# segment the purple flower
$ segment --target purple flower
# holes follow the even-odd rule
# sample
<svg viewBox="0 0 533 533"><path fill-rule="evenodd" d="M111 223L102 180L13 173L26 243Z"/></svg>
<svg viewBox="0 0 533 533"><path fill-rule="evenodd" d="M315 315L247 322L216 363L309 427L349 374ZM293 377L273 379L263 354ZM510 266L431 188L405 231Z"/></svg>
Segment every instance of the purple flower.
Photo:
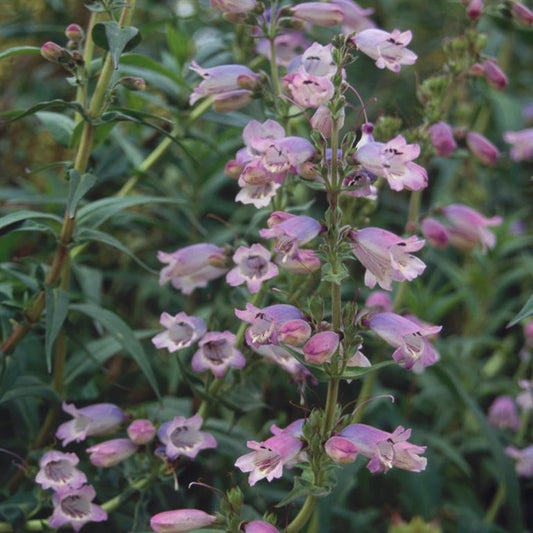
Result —
<svg viewBox="0 0 533 533"><path fill-rule="evenodd" d="M375 312L391 312L393 309L393 303L390 296L387 292L377 290L372 292L368 297L365 302L365 307Z"/></svg>
<svg viewBox="0 0 533 533"><path fill-rule="evenodd" d="M322 364L330 361L331 357L335 354L339 346L340 338L336 332L332 331L322 331L312 336L303 347L303 351L305 359L307 362L315 364Z"/></svg>
<svg viewBox="0 0 533 533"><path fill-rule="evenodd" d="M486 227L500 225L502 221L502 217L496 216L488 219L476 211L466 206L459 204L453 204L445 207L441 210L450 225L447 229L450 244L460 249L468 251L474 248L478 243L481 244L483 253L489 248L493 248L496 242L495 235Z"/></svg>
<svg viewBox="0 0 533 533"><path fill-rule="evenodd" d="M275 195L283 182L286 172L275 173L267 171L260 159L255 159L246 164L242 170L238 179L238 183L241 188L236 197L236 201L246 204L251 204L258 208L267 206Z"/></svg>
<svg viewBox="0 0 533 533"><path fill-rule="evenodd" d="M320 105L311 118L311 122L310 123L313 130L318 130L326 138L331 137L333 130L334 123L333 122L333 118L330 109L324 105ZM338 129L342 128L344 124L344 120L345 116L344 109L342 109L338 121Z"/></svg>
<svg viewBox="0 0 533 533"><path fill-rule="evenodd" d="M444 249L448 246L450 238L447 227L437 220L431 217L427 217L422 220L421 225L421 230L423 235L432 247Z"/></svg>
<svg viewBox="0 0 533 533"><path fill-rule="evenodd" d="M276 265L270 261L271 257L271 253L260 244L254 244L249 248L242 246L238 248L233 256L233 261L237 266L228 272L226 279L227 283L232 286L238 286L246 282L249 291L256 294L260 289L263 282L278 275L278 269Z"/></svg>
<svg viewBox="0 0 533 533"><path fill-rule="evenodd" d="M225 266L226 256L224 249L209 243L199 243L179 249L172 253L158 252L158 260L168 265L161 270L159 284L162 285L169 281L177 289L181 291L185 294L191 294L196 287L206 287L208 282L223 275L227 269Z"/></svg>
<svg viewBox="0 0 533 533"><path fill-rule="evenodd" d="M332 451L332 458L340 457L341 462L348 462L348 457L354 457L358 453L370 459L367 468L373 473L387 472L390 468L394 467L415 472L423 471L426 467L427 459L418 455L425 452L426 447L414 445L407 442L411 432L410 428L406 430L400 425L392 434L364 424L354 424L348 426L338 434L333 437L334 442L326 445L326 450ZM348 441L343 443L341 439Z"/></svg>
<svg viewBox="0 0 533 533"><path fill-rule="evenodd" d="M141 445L145 444L151 441L154 437L156 433L156 429L150 420L146 419L136 419L128 426L127 431L128 435L132 442L136 444Z"/></svg>
<svg viewBox="0 0 533 533"><path fill-rule="evenodd" d="M99 506L91 502L97 494L91 485L87 485L80 488L67 488L56 492L53 497L54 511L49 520L50 527L57 529L68 524L77 532L88 522L101 522L107 520L107 513Z"/></svg>
<svg viewBox="0 0 533 533"><path fill-rule="evenodd" d="M479 63L474 64L471 69L472 73L476 75L484 76L485 78L491 86L498 90L502 90L506 88L508 84L508 78L495 61L489 59Z"/></svg>
<svg viewBox="0 0 533 533"><path fill-rule="evenodd" d="M290 93L292 98L296 104L304 108L309 107L316 108L325 104L333 98L335 89L331 80L326 77L309 74L303 71L294 73L283 76L283 84Z"/></svg>
<svg viewBox="0 0 533 533"><path fill-rule="evenodd" d="M192 531L209 526L216 521L216 516L209 514L197 509L182 509L162 512L151 517L150 526L155 533L183 533Z"/></svg>
<svg viewBox="0 0 533 533"><path fill-rule="evenodd" d="M364 281L366 286L373 289L377 282L384 290L391 290L392 281L410 281L421 275L426 266L421 260L409 253L419 251L423 247L424 241L415 236L404 239L390 232L379 228L370 227L359 230L353 230L350 234L350 240L354 254L366 269Z"/></svg>
<svg viewBox="0 0 533 533"><path fill-rule="evenodd" d="M250 89L254 87L260 76L243 65L223 65L205 69L201 67L193 61L190 68L204 79L190 96L190 105L193 105L196 101L205 96L215 95L215 98L230 94L234 94L239 91L244 91L250 95L251 93Z"/></svg>
<svg viewBox="0 0 533 533"><path fill-rule="evenodd" d="M304 2L290 8L294 18L320 26L333 26L342 22L344 15L343 10L338 6L332 3L318 2Z"/></svg>
<svg viewBox="0 0 533 533"><path fill-rule="evenodd" d="M279 530L271 524L265 521L261 520L253 520L244 525L244 533L279 533Z"/></svg>
<svg viewBox="0 0 533 533"><path fill-rule="evenodd" d="M367 17L373 14L374 10L373 8L362 8L356 3L351 0L332 0L331 3L341 8L344 14L342 22L342 30L345 35L348 35L359 32L363 30L375 27L375 24L370 20Z"/></svg>
<svg viewBox="0 0 533 533"><path fill-rule="evenodd" d="M100 443L88 448L87 451L90 455L90 460L93 465L106 468L118 464L133 455L138 450L138 446L128 438L119 438L103 442Z"/></svg>
<svg viewBox="0 0 533 533"><path fill-rule="evenodd" d="M354 462L357 456L357 448L353 442L346 438L334 435L330 438L326 442L324 447L327 455L336 463L341 464L346 464Z"/></svg>
<svg viewBox="0 0 533 533"><path fill-rule="evenodd" d="M508 396L498 396L493 402L489 408L488 415L488 421L492 426L503 429L508 428L517 432L520 426L520 421L515 402L514 402L512 398Z"/></svg>
<svg viewBox="0 0 533 533"><path fill-rule="evenodd" d="M466 136L466 144L471 153L481 162L487 165L491 166L495 164L499 156L499 152L496 146L492 143L484 136L476 132L469 131Z"/></svg>
<svg viewBox="0 0 533 533"><path fill-rule="evenodd" d="M110 403L104 403L91 405L83 408L78 409L74 405L63 402L62 406L64 411L73 416L73 420L64 423L60 425L55 434L58 439L62 440L62 445L65 446L72 441L81 442L88 436L101 435L111 432L128 418L119 407Z"/></svg>
<svg viewBox="0 0 533 533"><path fill-rule="evenodd" d="M275 260L276 263L285 270L298 274L309 274L318 271L321 266L321 261L314 250L294 248L291 253L287 254L278 255Z"/></svg>
<svg viewBox="0 0 533 533"><path fill-rule="evenodd" d="M57 451L49 451L43 455L40 461L40 469L36 477L36 483L40 484L43 489L52 489L56 491L65 487L78 488L87 482L86 475L75 467L79 463L79 459L75 453L65 453Z"/></svg>
<svg viewBox="0 0 533 533"><path fill-rule="evenodd" d="M454 138L452 129L450 125L441 121L429 127L429 133L431 142L436 152L439 156L448 157L457 148L457 144Z"/></svg>
<svg viewBox="0 0 533 533"><path fill-rule="evenodd" d="M420 155L420 147L416 144L408 144L403 136L399 135L386 143L374 142L368 142L359 147L354 157L367 170L386 179L391 189L395 191L407 190L416 191L427 187L428 181L427 173L424 168L412 161Z"/></svg>
<svg viewBox="0 0 533 533"><path fill-rule="evenodd" d="M181 416L177 416L171 421L165 423L158 429L158 437L165 446L165 454L171 460L175 460L181 455L194 459L202 449L215 448L218 444L215 438L209 433L199 431L203 421L202 417L198 413L192 417L188 418Z"/></svg>
<svg viewBox="0 0 533 533"><path fill-rule="evenodd" d="M247 362L241 352L235 348L236 338L234 334L228 331L220 332L213 331L208 333L200 340L198 349L193 356L191 364L193 370L198 373L209 370L218 378L222 378L230 367L240 369L244 367Z"/></svg>
<svg viewBox="0 0 533 533"><path fill-rule="evenodd" d="M514 161L528 161L533 160L533 127L519 131L508 131L504 133L503 137L506 143L511 144L511 149L510 153L511 157Z"/></svg>
<svg viewBox="0 0 533 533"><path fill-rule="evenodd" d="M396 73L400 71L402 65L411 65L415 63L418 56L406 47L412 39L412 35L411 31L400 32L397 28L390 33L383 30L370 28L359 32L352 38L356 47L365 54L376 61L376 66L381 69L386 68Z"/></svg>
<svg viewBox="0 0 533 533"><path fill-rule="evenodd" d="M369 327L389 344L396 348L393 358L396 362L408 370L421 371L426 367L435 364L439 359L439 354L427 339L428 336L436 335L443 327L425 324L421 324L395 313L386 312L375 315L368 320Z"/></svg>
<svg viewBox="0 0 533 533"><path fill-rule="evenodd" d="M245 310L234 309L236 316L241 320L251 324L246 333L246 338L248 345L255 347L264 344L278 344L281 340L281 330L282 326L286 326L287 322L298 321L292 325L291 330L294 330L295 325L301 322L306 322L303 315L299 309L291 305L285 304L277 304L260 309L248 303Z"/></svg>
<svg viewBox="0 0 533 533"><path fill-rule="evenodd" d="M533 26L533 13L530 9L520 2L513 2L511 5L511 12L512 18L525 27L529 27Z"/></svg>
<svg viewBox="0 0 533 533"><path fill-rule="evenodd" d="M531 445L526 448L522 450L520 450L512 446L507 447L505 451L508 456L516 460L515 469L518 475L524 477L533 477L533 445Z"/></svg>
<svg viewBox="0 0 533 533"><path fill-rule="evenodd" d="M166 331L158 334L152 338L153 344L158 348L167 348L170 353L189 347L205 334L207 328L205 323L200 317L189 316L185 313L181 312L174 316L163 311L160 318L161 325L165 327Z"/></svg>

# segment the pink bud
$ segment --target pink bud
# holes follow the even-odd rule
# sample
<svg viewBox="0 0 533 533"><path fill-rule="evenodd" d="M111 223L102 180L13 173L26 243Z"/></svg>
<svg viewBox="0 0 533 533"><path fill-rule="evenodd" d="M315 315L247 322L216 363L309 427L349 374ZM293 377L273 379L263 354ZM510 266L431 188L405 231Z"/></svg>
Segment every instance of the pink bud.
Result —
<svg viewBox="0 0 533 533"><path fill-rule="evenodd" d="M339 335L332 331L325 331L314 334L303 347L304 358L310 363L317 364L321 364L329 361L338 348L339 344Z"/></svg>
<svg viewBox="0 0 533 533"><path fill-rule="evenodd" d="M71 24L66 28L65 33L66 37L71 40L77 42L81 41L84 37L84 32L82 28L77 24Z"/></svg>
<svg viewBox="0 0 533 533"><path fill-rule="evenodd" d="M41 48L41 55L47 60L51 62L58 63L63 63L66 58L70 58L70 54L63 48L57 44L51 41L47 41Z"/></svg>
<svg viewBox="0 0 533 533"><path fill-rule="evenodd" d="M127 429L128 436L134 443L140 445L145 444L151 441L155 437L156 430L150 420L144 419L137 419L132 422Z"/></svg>
<svg viewBox="0 0 533 533"><path fill-rule="evenodd" d="M255 520L247 523L244 527L244 533L279 533L277 528L276 528L271 524L262 520Z"/></svg>
<svg viewBox="0 0 533 533"><path fill-rule="evenodd" d="M344 17L344 12L340 7L332 3L318 2L304 2L290 8L294 18L307 22L321 26L333 26L341 23Z"/></svg>
<svg viewBox="0 0 533 533"><path fill-rule="evenodd" d="M468 5L466 11L468 16L470 20L474 21L478 20L481 16L483 11L483 0L471 0Z"/></svg>
<svg viewBox="0 0 533 533"><path fill-rule="evenodd" d="M349 440L343 437L333 436L326 442L325 447L326 454L335 462L341 464L354 462L358 452L356 445Z"/></svg>
<svg viewBox="0 0 533 533"><path fill-rule="evenodd" d="M433 125L429 129L429 131L431 142L437 154L445 157L450 155L457 147L453 134L452 128L446 123L442 121Z"/></svg>
<svg viewBox="0 0 533 533"><path fill-rule="evenodd" d="M520 24L527 27L531 27L533 24L533 12L528 8L524 5L519 2L513 2L511 9L511 14L513 18Z"/></svg>
<svg viewBox="0 0 533 533"><path fill-rule="evenodd" d="M508 78L502 70L495 61L491 60L486 60L482 63L483 69L483 73L486 79L489 83L493 87L498 90L503 90L508 84Z"/></svg>
<svg viewBox="0 0 533 533"><path fill-rule="evenodd" d="M499 156L499 152L495 145L491 143L488 139L479 133L470 131L466 136L466 143L471 153L481 162L491 166L495 164Z"/></svg>
<svg viewBox="0 0 533 533"><path fill-rule="evenodd" d="M137 451L137 447L130 439L120 438L102 442L87 449L87 452L90 453L90 462L96 466L105 467L111 467L123 461L132 455Z"/></svg>
<svg viewBox="0 0 533 533"><path fill-rule="evenodd" d="M300 319L294 319L286 322L280 327L279 340L283 343L295 346L300 346L311 336L311 328L307 321Z"/></svg>
<svg viewBox="0 0 533 533"><path fill-rule="evenodd" d="M216 521L216 516L211 515L200 510L194 509L180 509L182 510L165 511L153 516L150 521L150 525L153 531L157 533L183 533L209 526Z"/></svg>
<svg viewBox="0 0 533 533"><path fill-rule="evenodd" d="M422 233L429 243L436 248L446 248L450 239L448 232L445 226L435 219L430 217L429 217L422 220L421 227Z"/></svg>
<svg viewBox="0 0 533 533"><path fill-rule="evenodd" d="M119 80L121 85L122 85L127 89L133 91L144 91L146 88L146 83L144 79L139 77L125 76L127 77L123 77Z"/></svg>

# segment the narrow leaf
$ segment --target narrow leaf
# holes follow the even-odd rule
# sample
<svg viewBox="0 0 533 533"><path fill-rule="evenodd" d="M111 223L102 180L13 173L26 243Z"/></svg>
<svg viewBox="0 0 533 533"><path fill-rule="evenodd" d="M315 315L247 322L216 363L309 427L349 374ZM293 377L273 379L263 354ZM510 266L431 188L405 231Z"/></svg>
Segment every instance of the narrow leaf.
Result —
<svg viewBox="0 0 533 533"><path fill-rule="evenodd" d="M40 55L40 48L33 46L16 46L0 52L0 60L5 59L16 56L23 55Z"/></svg>
<svg viewBox="0 0 533 533"><path fill-rule="evenodd" d="M522 320L532 315L533 315L533 295L532 295L517 315L511 320L507 326L507 328L511 327L518 323Z"/></svg>
<svg viewBox="0 0 533 533"><path fill-rule="evenodd" d="M51 219L61 223L61 218L52 214L33 211L25 210L20 210L8 214L0 218L0 235L4 234L14 229L23 222L30 219L42 218L43 219Z"/></svg>
<svg viewBox="0 0 533 533"><path fill-rule="evenodd" d="M55 108L70 108L81 114L86 120L90 120L83 107L77 102L69 102L59 99L49 101L41 102L25 110L13 110L0 113L0 118L7 118L7 122L13 122L21 119L27 116L32 115L44 109Z"/></svg>
<svg viewBox="0 0 533 533"><path fill-rule="evenodd" d="M67 200L67 207L70 218L74 218L78 203L91 188L97 183L97 177L89 173L81 175L76 170L72 169L68 171L69 177L69 188Z"/></svg>
<svg viewBox="0 0 533 533"><path fill-rule="evenodd" d="M71 310L80 312L88 316L102 325L121 345L125 351L127 351L136 362L145 376L158 398L160 398L160 394L156 379L152 369L150 365L148 357L142 346L129 326L117 315L110 311L91 304L75 304L70 306Z"/></svg>
<svg viewBox="0 0 533 533"><path fill-rule="evenodd" d="M138 29L132 26L122 27L115 21L96 23L92 31L92 37L95 43L100 47L108 51L111 55L113 62L114 68L117 69L120 58L123 52L130 50L139 44L141 40L141 36Z"/></svg>
<svg viewBox="0 0 533 533"><path fill-rule="evenodd" d="M64 147L69 147L74 127L74 121L69 117L63 114L50 111L37 111L35 114L52 136L57 143Z"/></svg>
<svg viewBox="0 0 533 533"><path fill-rule="evenodd" d="M46 315L45 326L46 324L45 339L45 354L48 372L51 372L51 367L52 349L54 341L59 333L68 313L69 296L67 292L58 288L53 288L47 285L45 287Z"/></svg>
<svg viewBox="0 0 533 533"><path fill-rule="evenodd" d="M1 394L0 399L0 404L13 400L25 397L47 398L53 401L58 401L59 399L56 392L48 385L33 376L19 376L14 381L8 390Z"/></svg>

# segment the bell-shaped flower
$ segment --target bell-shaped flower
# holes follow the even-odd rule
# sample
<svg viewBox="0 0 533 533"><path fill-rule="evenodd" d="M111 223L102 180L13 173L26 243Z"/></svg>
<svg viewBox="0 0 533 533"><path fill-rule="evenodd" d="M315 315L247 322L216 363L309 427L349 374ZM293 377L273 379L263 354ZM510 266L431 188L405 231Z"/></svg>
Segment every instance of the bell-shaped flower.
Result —
<svg viewBox="0 0 533 533"><path fill-rule="evenodd" d="M261 520L254 520L249 522L244 525L244 533L279 533L278 529L268 522Z"/></svg>
<svg viewBox="0 0 533 533"><path fill-rule="evenodd" d="M420 250L424 245L424 241L414 236L404 239L386 230L372 227L351 231L349 237L354 254L366 269L364 280L366 286L373 289L376 284L386 290L391 290L392 281L410 281L421 275L426 266L422 261L410 253Z"/></svg>
<svg viewBox="0 0 533 533"><path fill-rule="evenodd" d="M487 251L487 248L494 248L496 241L495 235L487 228L491 226L497 226L501 224L502 218L498 216L487 218L471 208L460 204L453 204L441 209L441 211L449 225L447 229L450 244L462 250L468 251L473 249L477 244L481 245L483 254Z"/></svg>
<svg viewBox="0 0 533 533"><path fill-rule="evenodd" d="M394 467L415 472L419 472L425 470L427 462L426 458L419 456L426 451L426 447L414 445L406 441L411 435L411 429L404 430L400 425L392 434L364 424L353 424L348 426L338 434L332 437L334 441L334 446L326 444L326 449L334 448L336 454L347 461L351 453L352 457L357 453L370 459L367 468L373 473L387 472L390 468ZM342 444L341 438L349 441ZM343 445L346 451L344 455L342 453Z"/></svg>
<svg viewBox="0 0 533 533"><path fill-rule="evenodd" d="M466 134L466 143L469 150L479 161L487 165L492 166L495 164L499 156L499 150L495 145L484 136L476 132L470 131Z"/></svg>
<svg viewBox="0 0 533 533"><path fill-rule="evenodd" d="M396 73L400 72L402 65L413 65L418 57L410 50L406 48L412 38L412 31L401 32L396 29L390 33L380 29L370 28L357 33L352 39L356 47L362 52L371 58L375 60L377 67L381 69L386 68Z"/></svg>
<svg viewBox="0 0 533 533"><path fill-rule="evenodd" d="M158 260L163 263L168 265L161 270L159 284L162 285L169 281L177 289L186 294L190 294L198 287L206 287L209 281L223 275L227 270L225 265L226 261L226 254L224 249L212 244L206 243L199 243L182 248L172 253L158 252Z"/></svg>
<svg viewBox="0 0 533 533"><path fill-rule="evenodd" d="M181 312L174 316L163 311L160 318L161 325L165 327L166 331L158 334L152 338L153 344L158 348L167 348L170 353L189 347L204 335L207 329L204 320L198 317L189 316L185 313Z"/></svg>
<svg viewBox="0 0 533 533"><path fill-rule="evenodd" d="M290 67L291 71L301 70L311 75L330 79L335 75L337 68L333 59L332 52L333 46L330 44L324 46L317 42L315 42L306 49L300 57Z"/></svg>
<svg viewBox="0 0 533 533"><path fill-rule="evenodd" d="M102 442L90 447L86 450L90 455L90 460L93 465L106 468L117 465L131 456L138 450L138 446L128 438L120 438Z"/></svg>
<svg viewBox="0 0 533 533"><path fill-rule="evenodd" d="M426 337L436 335L443 327L418 323L403 316L387 312L374 315L368 321L369 327L387 343L396 348L393 358L396 362L408 370L422 371L426 367L435 364L439 359L439 354Z"/></svg>
<svg viewBox="0 0 533 533"><path fill-rule="evenodd" d="M427 187L428 179L426 170L412 161L420 155L420 147L416 144L408 144L403 136L399 135L386 143L369 142L359 147L354 157L367 170L386 179L391 189L395 191L407 190L416 191Z"/></svg>
<svg viewBox="0 0 533 533"><path fill-rule="evenodd" d="M344 11L338 6L332 3L318 2L302 2L290 8L293 18L321 26L333 26L341 23L344 16Z"/></svg>
<svg viewBox="0 0 533 533"><path fill-rule="evenodd" d="M494 60L488 59L480 63L476 63L471 67L471 71L474 75L483 76L491 86L498 90L502 90L506 88L508 84L508 79L504 72Z"/></svg>
<svg viewBox="0 0 533 533"><path fill-rule="evenodd" d="M513 399L509 396L502 395L496 398L490 406L488 413L488 422L494 427L502 429L510 429L514 431L518 431L520 424L520 416L519 418L517 407Z"/></svg>
<svg viewBox="0 0 533 533"><path fill-rule="evenodd" d="M55 434L58 439L62 440L63 447L72 441L81 442L88 436L103 435L109 433L116 429L119 425L127 419L123 411L116 405L109 403L100 403L77 409L74 405L63 402L62 406L64 411L71 415L73 419L60 425Z"/></svg>
<svg viewBox="0 0 533 533"><path fill-rule="evenodd" d="M227 283L232 286L238 286L246 282L248 290L252 293L257 293L260 289L263 282L278 275L278 269L276 265L270 261L271 257L271 253L260 244L254 244L249 248L242 246L238 248L233 256L233 260L236 265L226 276Z"/></svg>
<svg viewBox="0 0 533 533"><path fill-rule="evenodd" d="M48 522L51 528L58 529L67 524L77 532L88 522L101 522L107 520L107 514L100 506L93 503L92 502L96 495L94 488L89 484L79 488L67 488L56 491L53 497L54 511Z"/></svg>
<svg viewBox="0 0 533 533"><path fill-rule="evenodd" d="M441 121L429 127L428 133L429 132L431 143L436 152L439 156L448 157L457 148L457 144L455 140L451 126L446 123Z"/></svg>
<svg viewBox="0 0 533 533"><path fill-rule="evenodd" d="M220 332L213 331L208 333L200 340L198 349L193 356L191 363L192 369L198 373L209 370L218 378L222 378L226 373L229 367L240 369L245 366L246 361L242 353L235 348L236 338L234 334L228 331Z"/></svg>
<svg viewBox="0 0 533 533"><path fill-rule="evenodd" d="M329 78L306 73L305 71L299 71L294 73L288 74L283 77L283 84L290 93L292 98L297 105L305 108L309 107L316 108L324 105L330 101L334 95L335 89L333 84Z"/></svg>
<svg viewBox="0 0 533 533"><path fill-rule="evenodd" d="M332 331L323 331L313 335L302 348L304 356L306 361L313 364L322 364L330 361L331 357L335 354L339 346L340 338L336 332Z"/></svg>
<svg viewBox="0 0 533 533"><path fill-rule="evenodd" d="M363 30L375 27L375 25L368 17L373 14L374 10L373 8L362 8L355 2L351 0L332 0L331 3L341 8L344 14L342 22L342 30L343 34L348 35L359 32Z"/></svg>
<svg viewBox="0 0 533 533"><path fill-rule="evenodd" d="M302 312L294 306L286 304L277 304L260 309L247 302L245 310L234 309L236 316L241 320L250 324L250 327L246 330L245 337L249 346L258 346L264 344L278 344L280 341L280 330L288 321L300 321L305 322Z"/></svg>
<svg viewBox="0 0 533 533"><path fill-rule="evenodd" d="M212 448L216 448L218 444L215 438L210 433L199 431L204 421L198 413L192 417L188 418L181 416L176 416L172 420L161 425L157 433L160 440L165 446L165 454L170 460L174 460L183 455L192 459L202 450Z"/></svg>
<svg viewBox="0 0 533 533"><path fill-rule="evenodd" d="M244 127L242 136L244 143L251 155L260 155L263 150L263 145L266 140L280 139L285 137L285 130L279 123L271 119L267 119L265 122L261 123L256 120L252 120ZM262 147L258 149L255 148L256 145Z"/></svg>
<svg viewBox="0 0 533 533"><path fill-rule="evenodd" d="M146 444L154 438L156 433L156 429L150 420L146 419L136 419L128 426L127 431L128 435L132 442L138 445Z"/></svg>
<svg viewBox="0 0 533 533"><path fill-rule="evenodd" d="M503 137L506 143L511 144L510 156L515 161L528 161L533 160L533 127L519 131L508 131L504 133Z"/></svg>
<svg viewBox="0 0 533 533"><path fill-rule="evenodd" d="M310 122L312 129L318 131L326 138L330 138L333 132L334 123L332 114L329 108L321 104L311 118ZM344 109L342 109L337 123L337 128L339 129L343 128L345 115Z"/></svg>
<svg viewBox="0 0 533 533"><path fill-rule="evenodd" d="M228 113L242 108L252 102L253 98L253 94L250 90L242 89L238 89L236 90L230 91L214 95L213 100L213 110L218 113Z"/></svg>
<svg viewBox="0 0 533 533"><path fill-rule="evenodd" d="M236 64L218 66L206 69L201 67L193 61L190 68L204 79L190 96L190 105L192 105L198 100L203 97L211 95L221 95L240 90L247 90L253 87L258 81L260 76L252 71L247 67L243 65L234 65Z"/></svg>
<svg viewBox="0 0 533 533"><path fill-rule="evenodd" d="M150 520L150 526L155 533L184 533L208 527L217 520L216 516L207 513L197 509L182 509L178 510L165 511L152 516Z"/></svg>
<svg viewBox="0 0 533 533"><path fill-rule="evenodd" d="M508 456L512 458L516 461L515 468L517 475L528 478L533 477L533 445L531 445L521 450L520 450L512 446L508 446L505 451Z"/></svg>
<svg viewBox="0 0 533 533"><path fill-rule="evenodd" d="M270 172L265 168L261 159L254 159L246 164L242 170L238 179L238 183L241 188L240 192L236 195L236 201L246 204L251 204L258 208L267 206L275 195L283 182L286 175L286 171L277 173Z"/></svg>
<svg viewBox="0 0 533 533"><path fill-rule="evenodd" d="M75 467L79 462L78 456L73 453L65 453L57 451L49 451L43 455L39 463L40 469L36 477L36 482L44 489L52 489L55 491L68 487L73 488L79 488L87 482L86 475Z"/></svg>

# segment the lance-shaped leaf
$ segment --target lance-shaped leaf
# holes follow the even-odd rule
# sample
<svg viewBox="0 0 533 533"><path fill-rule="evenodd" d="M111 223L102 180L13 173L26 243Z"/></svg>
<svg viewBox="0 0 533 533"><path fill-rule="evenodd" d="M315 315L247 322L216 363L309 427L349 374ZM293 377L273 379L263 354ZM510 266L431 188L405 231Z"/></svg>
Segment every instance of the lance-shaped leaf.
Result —
<svg viewBox="0 0 533 533"><path fill-rule="evenodd" d="M51 361L52 349L54 342L58 335L67 316L69 301L69 296L67 292L59 288L53 288L46 284L45 289L46 315L45 324L46 328L45 335L45 354L48 373L51 371Z"/></svg>
<svg viewBox="0 0 533 533"><path fill-rule="evenodd" d="M532 315L533 315L533 294L525 304L518 314L511 320L507 326L508 328L513 326L518 323L522 320Z"/></svg>
<svg viewBox="0 0 533 533"><path fill-rule="evenodd" d="M81 175L74 168L68 171L69 179L69 188L67 200L67 207L70 218L74 218L78 203L83 197L95 184L97 180L96 176L89 173Z"/></svg>
<svg viewBox="0 0 533 533"><path fill-rule="evenodd" d="M40 55L40 47L32 46L16 46L0 52L0 60L5 59L16 56L23 55Z"/></svg>
<svg viewBox="0 0 533 533"><path fill-rule="evenodd" d="M31 219L51 219L61 223L62 219L59 217L53 214L27 210L20 210L8 214L0 218L0 235L7 233L16 229L24 222Z"/></svg>
<svg viewBox="0 0 533 533"><path fill-rule="evenodd" d="M132 26L122 27L115 21L96 23L92 31L92 37L96 45L110 52L114 67L117 70L120 57L123 52L131 50L139 44L142 39L138 29Z"/></svg>

